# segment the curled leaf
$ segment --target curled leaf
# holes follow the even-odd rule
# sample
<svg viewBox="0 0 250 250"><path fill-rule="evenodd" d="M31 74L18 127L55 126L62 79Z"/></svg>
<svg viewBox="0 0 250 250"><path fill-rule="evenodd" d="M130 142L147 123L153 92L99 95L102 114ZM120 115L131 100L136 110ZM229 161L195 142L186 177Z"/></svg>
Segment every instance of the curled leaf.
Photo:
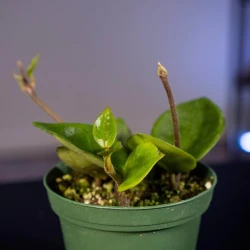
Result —
<svg viewBox="0 0 250 250"><path fill-rule="evenodd" d="M128 146L132 149L134 149L139 145L146 142L150 142L156 146L161 152L165 154L165 155L162 160L157 163L166 169L170 172L176 173L181 172L187 172L195 168L197 163L194 157L186 152L174 146L155 137L149 135L143 134L139 134L139 133L132 136L128 139Z"/></svg>
<svg viewBox="0 0 250 250"><path fill-rule="evenodd" d="M151 143L147 142L148 143L143 143L138 145L135 149L129 156L124 167L123 174L123 181L119 186L117 191L122 192L126 190L134 187L140 183L147 175L154 166L164 155L164 154L160 152L156 146Z"/></svg>

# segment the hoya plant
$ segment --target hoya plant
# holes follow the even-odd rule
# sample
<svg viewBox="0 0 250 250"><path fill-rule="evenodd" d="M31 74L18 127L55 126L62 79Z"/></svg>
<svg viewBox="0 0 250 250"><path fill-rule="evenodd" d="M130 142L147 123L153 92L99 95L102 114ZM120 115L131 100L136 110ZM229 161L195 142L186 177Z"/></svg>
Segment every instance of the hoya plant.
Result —
<svg viewBox="0 0 250 250"><path fill-rule="evenodd" d="M165 193L167 197L178 195L182 198L189 197L203 191L206 187L203 180L198 181L198 177L189 174L196 168L197 164L215 145L222 135L225 125L225 120L223 114L217 105L210 100L204 97L192 100L176 105L169 83L168 71L158 62L158 75L164 87L168 97L170 109L161 114L154 123L150 134L137 133L133 134L123 119L115 117L110 107L106 107L97 117L93 124L75 123L64 123L61 118L50 109L37 95L35 89L36 84L34 72L39 59L38 54L32 61L25 71L21 61L16 62L20 73L14 75L22 91L29 95L32 99L38 105L54 119L56 123L33 122L34 126L53 136L61 144L57 149L59 160L73 171L56 179L57 187L65 197L87 203L104 196L102 191L96 194L96 190L105 190L112 194L106 195L111 202L115 199L120 206L128 206L132 204L146 205L159 204L155 199L159 201L159 191ZM94 190L95 194L90 197L89 193ZM139 202L143 198L149 202ZM180 198L169 200L171 201L179 201ZM95 204L107 204L99 202Z"/></svg>

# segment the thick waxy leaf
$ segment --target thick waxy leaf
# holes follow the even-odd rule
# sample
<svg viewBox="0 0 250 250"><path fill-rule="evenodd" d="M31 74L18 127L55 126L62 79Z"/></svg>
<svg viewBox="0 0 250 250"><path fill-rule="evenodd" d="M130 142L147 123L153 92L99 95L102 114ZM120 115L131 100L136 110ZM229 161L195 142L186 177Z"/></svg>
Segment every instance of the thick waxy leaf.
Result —
<svg viewBox="0 0 250 250"><path fill-rule="evenodd" d="M127 151L123 148L121 148L121 149L112 153L112 155L111 160L114 167L116 171L117 171L122 175L124 175L124 167L128 157L128 155Z"/></svg>
<svg viewBox="0 0 250 250"><path fill-rule="evenodd" d="M31 77L34 73L34 71L36 67L39 60L39 57L41 56L37 55L31 60L31 62L26 71L26 75L27 73L28 77Z"/></svg>
<svg viewBox="0 0 250 250"><path fill-rule="evenodd" d="M61 146L57 148L57 153L60 160L75 171L80 173L87 174L93 177L95 177L102 178L106 176L106 173L105 173L103 168L94 164L86 159L83 155L76 152L72 150L62 146Z"/></svg>
<svg viewBox="0 0 250 250"><path fill-rule="evenodd" d="M103 148L108 148L112 146L116 138L117 132L117 127L115 119L109 107L107 107L99 116L95 122L93 128L93 132L94 138L99 145Z"/></svg>
<svg viewBox="0 0 250 250"><path fill-rule="evenodd" d="M99 145L98 145L94 139L92 132L93 126L88 124L74 123L64 123L54 124L48 123L34 122L33 125L37 127L51 135L57 139L61 144L70 149L84 156L86 160L87 160L98 166L103 167L104 165L103 158L97 154L103 150ZM111 159L115 169L119 172L122 172L122 169L125 164L127 157L127 153L122 147L121 149L113 153ZM112 146L118 148L121 144L117 141Z"/></svg>
<svg viewBox="0 0 250 250"><path fill-rule="evenodd" d="M177 105L177 109L179 120L181 140L181 149L182 149L192 155L198 160L202 159L213 147L217 143L221 136L224 130L225 124L225 120L223 114L217 105L210 100L206 98L199 98ZM152 135L171 144L174 144L174 139L172 121L170 109L161 115L156 121L153 127L152 131Z"/></svg>
<svg viewBox="0 0 250 250"><path fill-rule="evenodd" d="M96 165L103 167L103 161L102 157L96 154L103 149L95 142L92 132L92 126L88 124L74 123L63 123L55 124L35 122L34 121L33 125L50 134L56 138L63 145L72 150L82 155L88 160Z"/></svg>
<svg viewBox="0 0 250 250"><path fill-rule="evenodd" d="M119 184L118 191L121 192L134 187L140 183L147 175L153 167L164 155L164 154L160 152L156 146L151 143L143 143L139 145L138 145L134 151L130 154L124 167L124 174L123 176L124 180L120 186Z"/></svg>
<svg viewBox="0 0 250 250"><path fill-rule="evenodd" d="M126 144L128 138L131 136L131 132L124 120L122 118L118 118L116 119L117 127L117 135L116 139L120 141L121 141L121 142L124 148L125 147L126 147L127 142Z"/></svg>
<svg viewBox="0 0 250 250"><path fill-rule="evenodd" d="M165 168L170 172L187 172L195 168L196 166L196 162L195 158L191 155L180 149L170 144L152 136L144 134L135 134L128 139L128 146L132 149L136 148L137 146L138 145L142 143L149 142L153 143L161 152L165 154L164 158L158 164Z"/></svg>

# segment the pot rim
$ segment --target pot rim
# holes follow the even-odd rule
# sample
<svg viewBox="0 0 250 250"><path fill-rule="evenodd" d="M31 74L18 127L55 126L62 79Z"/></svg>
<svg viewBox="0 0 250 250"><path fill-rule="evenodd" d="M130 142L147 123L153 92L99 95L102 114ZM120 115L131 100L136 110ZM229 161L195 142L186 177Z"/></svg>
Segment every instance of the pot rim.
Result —
<svg viewBox="0 0 250 250"><path fill-rule="evenodd" d="M47 178L49 174L55 167L52 168L47 171L43 178L43 184L47 191L48 192L52 195L65 202L69 203L83 207L111 210L121 210L125 211L128 210L132 211L147 210L159 209L169 207L174 207L179 206L183 204L191 202L205 195L213 190L217 184L218 180L217 176L215 172L212 168L207 166L208 165L200 164L204 167L208 169L211 174L214 178L212 186L208 189L204 191L193 197L178 202L167 204L156 205L152 206L132 207L112 206L105 206L89 204L86 204L68 199L58 194L51 189L47 182Z"/></svg>

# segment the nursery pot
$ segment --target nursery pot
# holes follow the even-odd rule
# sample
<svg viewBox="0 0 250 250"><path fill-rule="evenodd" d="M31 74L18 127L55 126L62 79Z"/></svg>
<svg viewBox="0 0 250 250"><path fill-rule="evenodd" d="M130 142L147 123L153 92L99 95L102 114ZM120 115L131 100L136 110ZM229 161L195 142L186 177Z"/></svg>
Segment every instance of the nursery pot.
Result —
<svg viewBox="0 0 250 250"><path fill-rule="evenodd" d="M54 192L51 186L56 177L61 176L63 170L56 167L49 171L44 178L44 184L47 190L48 196L52 209L59 217L63 234L65 249L70 250L141 250L145 249L152 250L195 250L199 231L199 227L202 214L207 210L211 201L213 195L213 191L217 181L217 177L213 170L199 163L195 170L197 175L203 178L213 176L214 180L212 187L205 191L194 197L177 203L162 205L143 207L108 207L93 205L89 205L72 201L61 196Z"/></svg>

